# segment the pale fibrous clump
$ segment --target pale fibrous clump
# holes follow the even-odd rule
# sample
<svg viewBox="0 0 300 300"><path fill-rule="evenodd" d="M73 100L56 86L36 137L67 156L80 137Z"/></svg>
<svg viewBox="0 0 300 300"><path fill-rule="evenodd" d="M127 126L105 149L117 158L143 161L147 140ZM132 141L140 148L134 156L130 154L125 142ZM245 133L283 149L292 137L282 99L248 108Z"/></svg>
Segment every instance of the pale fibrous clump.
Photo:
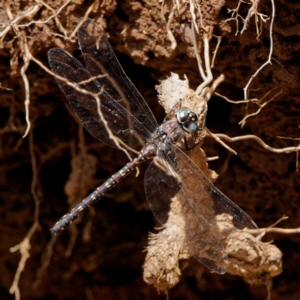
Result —
<svg viewBox="0 0 300 300"><path fill-rule="evenodd" d="M187 259L191 256L184 249L184 233L182 229L184 226L184 219L180 213L181 208L180 206L180 202L176 200L172 202L168 222L163 226L161 231L156 234L149 234L149 244L147 248L147 254L143 268L144 268L144 280L148 283L154 285L158 291L162 291L166 293L171 288L179 282L181 278L181 274L180 261Z"/></svg>
<svg viewBox="0 0 300 300"><path fill-rule="evenodd" d="M232 217L226 214L216 215L218 229L215 231L219 234L218 236L222 242L228 255L229 261L227 272L233 275L241 276L248 284L257 285L268 284L271 278L279 275L282 271L282 253L276 246L266 242L262 242L260 236L254 235L249 231L245 230L237 230L232 222Z"/></svg>
<svg viewBox="0 0 300 300"><path fill-rule="evenodd" d="M258 235L258 233L247 231L247 228L243 229L236 228L232 221L233 216L223 213L215 215L213 207L206 202L209 197L207 190L202 192L197 199L207 204L201 206L206 210L203 215L212 216L213 222L208 225L207 234L214 233L221 242L228 256L228 263L227 272L233 275L237 275L243 277L246 282L253 285L269 284L272 277L276 276L282 272L282 254L276 246L261 241L262 236ZM147 248L147 253L144 265L144 280L148 283L154 285L158 291L162 291L166 293L179 282L182 274L182 265L181 261L186 261L192 256L189 252L186 243L188 233L184 230L187 220L186 209L182 207L183 200L181 198L183 195L179 193L171 199L170 209L167 221L157 234L149 234L149 240ZM195 111L200 116L199 121L205 124L205 119L207 107L207 102L197 94L194 90L190 89L188 79L181 80L177 74L171 72L171 76L161 82L156 88L159 94L159 101L167 113L180 107L186 107ZM200 147L199 143L194 148L186 153L192 160L205 174L211 182L215 182L218 176L214 171L209 170L205 153ZM193 184L198 185L194 178L184 178ZM205 136L205 129L203 131L202 141Z"/></svg>
<svg viewBox="0 0 300 300"><path fill-rule="evenodd" d="M186 237L185 226L186 222L184 210L182 207L182 201L178 195L173 197L170 205L170 209L167 221L157 234L151 233L150 232L148 245L146 250L147 252L144 265L144 279L146 282L155 286L157 290L167 293L169 289L175 286L180 281L182 273L182 261L188 260L191 256L188 251L185 243ZM217 177L216 173L208 169L205 153L200 147L196 147L189 151L189 155L193 160L195 157L195 163L202 168L202 169L213 182Z"/></svg>

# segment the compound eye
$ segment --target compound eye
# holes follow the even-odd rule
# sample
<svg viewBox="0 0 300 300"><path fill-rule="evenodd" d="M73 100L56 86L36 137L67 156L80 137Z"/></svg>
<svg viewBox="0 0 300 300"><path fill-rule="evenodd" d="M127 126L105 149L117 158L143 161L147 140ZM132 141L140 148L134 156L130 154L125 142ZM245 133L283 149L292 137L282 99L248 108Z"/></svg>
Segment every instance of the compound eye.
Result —
<svg viewBox="0 0 300 300"><path fill-rule="evenodd" d="M189 114L187 110L185 109L180 109L176 112L176 116L179 123L183 123L187 121L189 118Z"/></svg>
<svg viewBox="0 0 300 300"><path fill-rule="evenodd" d="M198 120L198 118L196 114L192 111L191 110L188 114L188 116L189 120L193 122L197 122Z"/></svg>
<svg viewBox="0 0 300 300"><path fill-rule="evenodd" d="M184 130L185 130L190 133L191 133L195 132L198 128L197 124L193 122L185 122L184 127L183 125Z"/></svg>

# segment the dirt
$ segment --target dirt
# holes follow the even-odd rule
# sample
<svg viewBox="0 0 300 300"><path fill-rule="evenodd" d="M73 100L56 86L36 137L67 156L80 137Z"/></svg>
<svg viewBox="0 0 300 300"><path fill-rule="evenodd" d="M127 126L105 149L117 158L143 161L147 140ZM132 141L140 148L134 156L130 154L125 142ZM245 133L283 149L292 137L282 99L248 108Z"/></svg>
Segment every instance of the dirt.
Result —
<svg viewBox="0 0 300 300"><path fill-rule="evenodd" d="M0 178L1 254L0 273L1 299L14 299L9 293L21 256L19 252L11 253L10 249L22 241L34 222L35 199L39 199L38 228L30 240L29 257L20 278L19 286L22 299L165 299L165 294L158 295L156 289L143 281L143 265L149 232L157 232L153 227L159 227L147 205L143 185L145 165L140 167L140 176L130 175L78 222L55 239L51 239L49 228L78 201L122 167L128 160L123 152L108 147L90 136L81 126L68 107L67 101L52 77L32 61L26 72L30 89L29 113L31 125L29 136L22 138L27 128L25 117L25 91L21 73L25 51L20 36L26 36L30 53L48 67L47 52L51 47L61 47L78 56L78 44L53 33L62 33L53 18L46 22L18 28L19 34L10 28L1 41L0 58L1 80L0 99ZM158 103L155 85L173 72L188 78L191 88L195 89L201 82L190 35L190 12L184 8L176 12L170 28L178 45L174 50L167 34L165 21L172 10L172 1L165 1L162 8L160 1L105 1L94 5L89 14L106 32L123 68L149 104L160 123L165 115ZM207 127L211 132L227 134L232 137L250 134L256 135L271 147L282 148L297 146L299 137L300 92L299 71L299 21L300 5L295 1L279 1L275 2L276 8L273 32L273 52L271 62L254 78L250 88L249 98L263 98L262 103L281 93L261 109L259 113L247 119L243 129L238 123L244 116L255 112L259 107L254 103L234 105L214 95L208 104ZM209 166L220 175L215 185L253 218L259 227L268 227L284 215L290 217L277 226L285 228L300 228L299 211L300 182L297 170L297 156L295 152L277 154L263 148L252 139L228 144L238 153L234 155L208 136L202 147L208 157L220 156L218 160L210 162ZM262 31L258 40L254 15L243 34L236 34L236 21L225 22L230 16L227 10L237 8L238 1L206 1L201 4L204 24L214 27L214 36L211 41L212 52L217 48L217 35L222 37L214 63L213 74L215 78L223 72L225 80L216 91L233 100L243 100L243 89L253 74L268 58L270 47L270 20L257 24ZM212 274L195 260L182 263L182 277L179 283L169 291L169 299L266 299L266 286L249 286L239 276ZM300 277L300 235L268 234L263 241L273 241L283 254L282 273L273 279L271 289L272 299L298 299L300 295L298 282ZM14 16L38 5L37 11L18 23L45 20L54 13L34 1L15 2L1 1L0 7L6 7L0 11L0 23L8 23L7 7ZM78 18L83 16L93 2L71 1L57 16L70 35L76 27ZM271 17L271 1L261 1L256 9L260 12ZM240 9L240 15L246 18L250 5L243 3ZM47 1L55 12L64 1Z"/></svg>

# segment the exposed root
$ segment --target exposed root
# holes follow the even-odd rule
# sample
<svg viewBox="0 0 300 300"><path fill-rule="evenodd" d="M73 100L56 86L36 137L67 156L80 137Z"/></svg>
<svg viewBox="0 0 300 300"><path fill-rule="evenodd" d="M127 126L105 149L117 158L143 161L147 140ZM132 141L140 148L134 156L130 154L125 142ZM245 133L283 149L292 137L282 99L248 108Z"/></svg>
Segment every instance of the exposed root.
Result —
<svg viewBox="0 0 300 300"><path fill-rule="evenodd" d="M270 18L263 14L258 12L258 7L260 0L250 0L249 2L240 0L236 8L234 9L228 9L228 12L231 13L231 17L224 22L236 21L236 36L238 33L242 34L246 31L250 21L253 15L255 18L255 22L257 37L258 40L262 32L262 23L266 23L270 19L269 33L270 45L269 53L267 61L260 66L251 77L244 88L244 100L248 102L249 96L249 88L252 82L257 75L261 72L263 68L269 64L273 64L271 62L273 51L273 26L275 15L275 7L274 0L271 0L272 12ZM239 13L240 7L242 3L245 3L251 5L248 11L246 18L243 18ZM241 123L243 127L247 118L254 115L247 112L243 120L242 119ZM239 30L239 20L241 20L244 24L241 30ZM259 113L263 106L259 110L256 114ZM248 112L248 104L247 106L247 110Z"/></svg>
<svg viewBox="0 0 300 300"><path fill-rule="evenodd" d="M210 71L214 64L217 51L221 38L218 38L218 42L212 60L211 67L205 66L206 73L204 72L200 55L196 43L195 30L199 35L200 31L196 21L200 22L201 30L201 34L203 34L202 41L204 43L204 62L209 64L210 60L208 53L205 51L210 48L205 44L208 43L211 38L213 27L206 24L204 24L201 10L204 3L200 2L200 3L193 0L185 1L173 0L173 5L169 14L166 28L168 36L172 44L171 48L174 49L178 45L171 30L170 24L174 19L175 10L179 12L183 7L188 7L191 15L191 24L193 35L193 41L195 56L196 54L199 69L203 82L203 83L197 88L205 93L204 86L207 86L212 80L211 72ZM270 40L270 48L267 61L259 67L256 71L250 78L244 89L244 99L247 104L249 97L249 88L253 80L261 71L266 65L271 64L271 60L273 52L273 26L275 15L275 9L274 0L271 0L272 10L271 18L263 14L258 11L260 0L238 1L238 3L236 8L227 10L231 14L231 18L225 20L226 23L232 21L236 21L236 36L238 33L243 34L247 29L251 18L254 16L257 36L258 40L262 32L262 23L266 23L270 19L270 26L269 30ZM244 19L239 13L242 4L246 4L250 5L247 15ZM247 118L259 113L260 111L266 104L263 104L255 114L249 114L246 112L245 118L241 121L241 125L244 126ZM240 31L239 27L240 21L244 23ZM163 8L166 1L162 1L162 16L163 14ZM248 104L246 110L248 111Z"/></svg>
<svg viewBox="0 0 300 300"><path fill-rule="evenodd" d="M260 0L249 0L249 2L241 0L238 3L235 9L228 9L228 13L231 13L231 18L227 19L225 22L235 21L236 25L236 35L240 33L241 35L246 30L252 17L255 16L255 22L257 37L258 40L260 36L262 31L261 27L262 23L265 23L269 18L269 17L263 14L258 12L258 6L260 2ZM246 18L243 18L239 13L240 8L242 3L249 4L250 6ZM240 20L243 24L243 26L241 30L239 28L239 24Z"/></svg>
<svg viewBox="0 0 300 300"><path fill-rule="evenodd" d="M36 278L32 285L33 289L37 289L43 278L51 262L52 257L53 253L53 248L59 235L55 235L57 236L52 236L50 240L46 246L42 254L41 259L41 265L38 270L37 273Z"/></svg>
<svg viewBox="0 0 300 300"><path fill-rule="evenodd" d="M224 134L212 134L213 138L218 137L219 139L223 139L230 142L234 142L243 140L247 140L252 139L259 143L262 147L271 152L279 154L286 153L297 152L300 150L300 146L294 147L279 148L275 148L271 147L265 143L258 137L254 135L249 135L234 137L230 137Z"/></svg>
<svg viewBox="0 0 300 300"><path fill-rule="evenodd" d="M27 10L14 16L8 6L6 8L6 12L8 17L10 21L9 23L2 23L2 28L3 28L0 32L0 48L3 48L3 41L11 28L15 33L16 37L18 38L24 64L21 69L21 75L23 80L25 92L25 98L24 102L25 108L25 118L27 125L27 127L23 137L27 136L30 130L31 124L29 114L30 96L30 92L29 83L26 74L26 72L30 64L31 60L36 60L30 52L28 45L26 33L19 28L31 26L30 25L34 24L45 24L54 18L57 24L59 29L64 33L62 37L67 40L74 41L74 37L79 27L77 26L70 36L68 37L65 30L61 24L57 17L61 12L72 0L67 0L56 12L47 4L43 1L39 0L35 0L35 4L27 9ZM44 21L37 21L33 20L27 23L20 23L25 19L32 19L39 11L43 7L50 10L54 13ZM85 15L86 17L91 12L94 6L98 4L98 0L95 0L92 4L87 11Z"/></svg>
<svg viewBox="0 0 300 300"><path fill-rule="evenodd" d="M256 98L245 100L231 100L225 96L220 94L217 92L213 93L217 96L218 96L224 99L228 102L234 104L242 104L251 102L255 103L259 100Z"/></svg>
<svg viewBox="0 0 300 300"><path fill-rule="evenodd" d="M290 140L297 141L299 141L298 143L298 147L296 148L299 148L300 147L300 138L298 138L284 137L278 136L278 138ZM299 150L297 150L296 153L296 165L295 169L297 173L299 170Z"/></svg>
<svg viewBox="0 0 300 300"><path fill-rule="evenodd" d="M229 151L235 155L237 155L237 152L231 148L220 139L218 134L214 134L207 129L208 136L212 137L213 138L225 148Z"/></svg>
<svg viewBox="0 0 300 300"><path fill-rule="evenodd" d="M171 42L171 49L175 49L177 47L177 43L175 38L170 29L170 25L172 21L174 16L174 12L177 7L177 3L174 3L174 4L168 18L168 22L166 24L167 35L169 39Z"/></svg>
<svg viewBox="0 0 300 300"><path fill-rule="evenodd" d="M213 52L213 58L212 56L211 66L209 67L213 68L214 66L214 62L216 58L217 53L221 42L222 38L221 36L215 36L213 37L217 38L217 43L216 47Z"/></svg>
<svg viewBox="0 0 300 300"><path fill-rule="evenodd" d="M282 93L282 89L273 96L268 100L262 104L259 103L263 101L262 100L276 89L277 89L276 86L275 88L267 92L260 100L255 103L258 105L259 105L259 109L255 112L247 115L238 123L241 125L242 129L243 127L246 123L246 121L247 119L256 115L260 113L260 112L266 105L272 101L279 95Z"/></svg>
<svg viewBox="0 0 300 300"><path fill-rule="evenodd" d="M20 73L24 84L25 96L24 102L25 110L26 129L23 138L29 135L29 149L31 157L32 172L33 174L31 186L31 193L35 204L34 221L25 238L17 245L11 248L11 252L19 251L22 255L18 265L10 291L10 293L15 295L16 300L21 299L19 284L20 277L25 268L26 263L30 255L30 242L32 237L35 233L39 226L39 220L38 222L41 191L37 190L38 173L33 142L32 124L30 118L30 85L26 73L31 61L35 61L39 65L51 73L45 66L32 55L28 43L28 36L24 29L26 27L37 24L45 24L54 18L59 29L62 32L65 39L72 40L76 32L74 31L69 38L65 30L59 21L57 17L68 4L73 1L68 0L55 12L46 2L39 0L35 0L31 6L25 10L21 12L20 11L14 16L7 4L5 11L10 22L1 24L0 35L0 48L3 48L3 42L7 35L12 29L18 42L22 59L24 63L20 70ZM42 267L39 271L35 282L34 287L38 285L50 262L53 244L56 240L55 238L50 241L46 250ZM24 126L15 126L13 119L13 114L11 114L6 126L1 130L1 134L8 131L19 131ZM34 20L35 15L43 8L50 10L53 14L44 21L38 21ZM16 66L18 61L16 55L20 55L16 52L13 57L15 65L13 71L16 72ZM91 5L86 14L90 13L94 6L99 2L95 0ZM9 91L11 89L0 87ZM32 21L24 23L28 19ZM12 104L11 109L14 108Z"/></svg>
<svg viewBox="0 0 300 300"><path fill-rule="evenodd" d="M269 64L272 64L271 61L272 56L273 52L273 26L275 15L275 7L274 0L271 0L272 9L272 13L270 21L269 35L270 39L270 46L269 53L267 61L263 64L262 64L260 68L256 70L256 71L251 77L246 85L244 89L244 99L248 99L248 89L250 85L253 80L260 72L263 68ZM253 3L257 1L253 0ZM253 12L252 13L253 15Z"/></svg>
<svg viewBox="0 0 300 300"><path fill-rule="evenodd" d="M289 229L285 228L278 228L274 226L278 225L281 222L289 218L285 215L282 217L273 224L266 228L252 229L247 229L246 231L253 234L258 235L256 239L261 240L264 236L265 234L270 233L289 234L299 234L300 232L300 227L298 228Z"/></svg>
<svg viewBox="0 0 300 300"><path fill-rule="evenodd" d="M21 299L19 287L19 283L20 277L25 268L26 263L30 255L30 247L31 249L30 241L32 237L38 228L39 227L39 223L40 199L41 198L37 191L38 172L37 169L35 153L34 154L33 134L30 130L29 137L29 149L31 157L32 173L33 173L31 185L31 191L35 206L34 213L34 221L25 238L17 245L11 248L10 251L13 252L19 251L21 255L21 258L19 262L18 267L15 274L14 279L9 291L10 293L15 295L15 300L19 300Z"/></svg>
<svg viewBox="0 0 300 300"><path fill-rule="evenodd" d="M0 89L8 91L13 91L13 89L5 87L4 88L0 82Z"/></svg>
<svg viewBox="0 0 300 300"><path fill-rule="evenodd" d="M23 53L23 58L24 64L21 69L21 76L23 80L25 92L25 102L24 100L25 108L25 117L27 125L27 128L22 138L26 137L29 132L31 125L29 117L29 110L30 98L29 83L26 75L26 71L30 63L30 59L31 55L29 54L29 50L26 37L25 36L24 32L21 32L18 27L13 27L13 29L18 37L19 37L20 46L21 50L24 54ZM7 6L6 11L8 16L11 21L13 18L12 14L9 8ZM31 14L35 14L37 11L38 6L36 6L31 13ZM3 37L4 38L5 34Z"/></svg>

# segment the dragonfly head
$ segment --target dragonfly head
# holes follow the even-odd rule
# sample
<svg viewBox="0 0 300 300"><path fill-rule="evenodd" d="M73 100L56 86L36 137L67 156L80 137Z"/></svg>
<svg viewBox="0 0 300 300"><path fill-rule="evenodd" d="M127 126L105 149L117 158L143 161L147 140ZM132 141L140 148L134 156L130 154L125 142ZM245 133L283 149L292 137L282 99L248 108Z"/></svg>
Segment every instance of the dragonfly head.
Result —
<svg viewBox="0 0 300 300"><path fill-rule="evenodd" d="M196 122L198 121L198 117L197 116L194 112L189 110L185 108L180 108L182 109L177 110L175 114L178 122L183 129L187 132L192 134L198 130L198 126Z"/></svg>

